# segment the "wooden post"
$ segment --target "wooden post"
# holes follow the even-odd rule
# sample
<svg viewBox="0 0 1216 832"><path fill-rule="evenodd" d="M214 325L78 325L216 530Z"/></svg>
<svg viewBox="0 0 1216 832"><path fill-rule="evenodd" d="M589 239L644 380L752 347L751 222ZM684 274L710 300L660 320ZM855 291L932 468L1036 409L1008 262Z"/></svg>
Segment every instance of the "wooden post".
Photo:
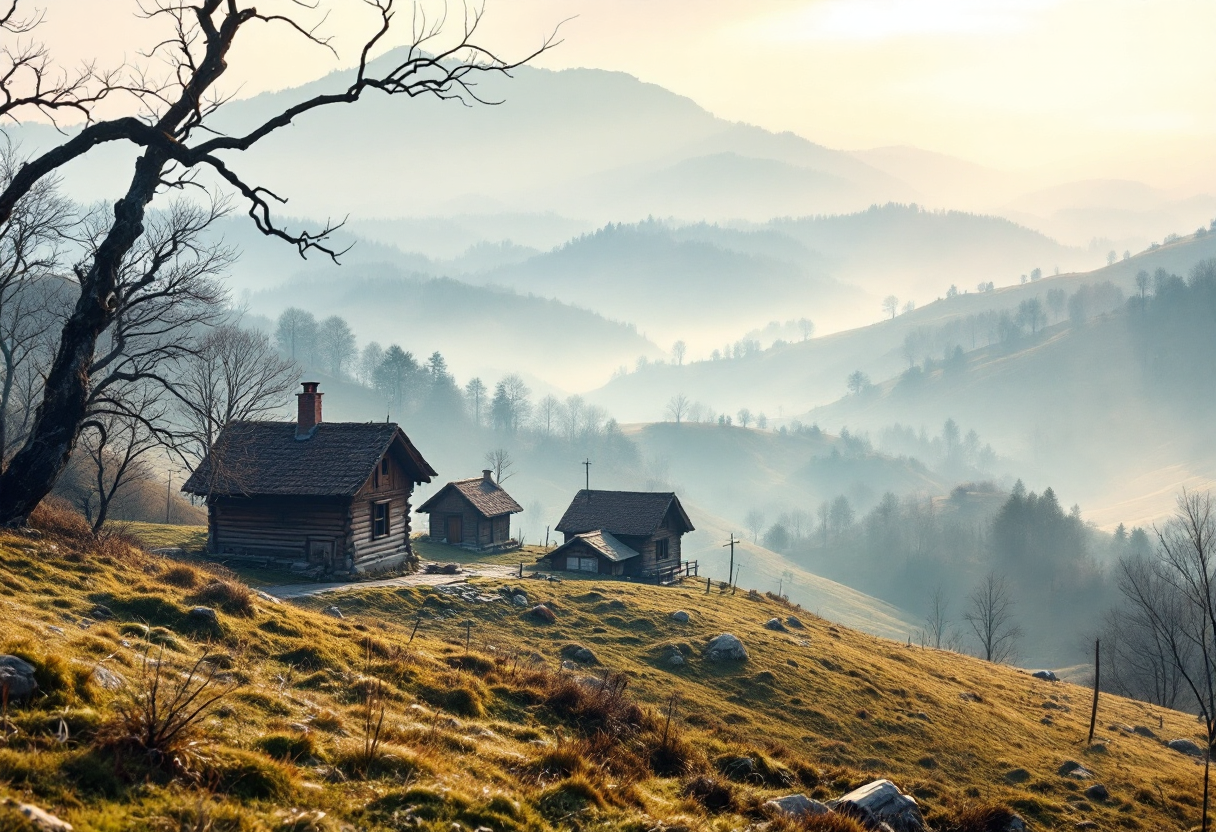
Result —
<svg viewBox="0 0 1216 832"><path fill-rule="evenodd" d="M1095 659L1093 695L1092 709L1087 742L1087 745L1092 743L1095 729L1096 720L1098 709L1100 672L1100 640L1095 639Z"/></svg>
<svg viewBox="0 0 1216 832"><path fill-rule="evenodd" d="M707 583L706 594L710 594L711 588L711 578L707 576Z"/></svg>
<svg viewBox="0 0 1216 832"><path fill-rule="evenodd" d="M523 569L524 565L523 562L520 562L519 571L519 578L522 578L523 574Z"/></svg>
<svg viewBox="0 0 1216 832"><path fill-rule="evenodd" d="M421 623L423 615L419 614L414 626L407 644L412 643Z"/></svg>

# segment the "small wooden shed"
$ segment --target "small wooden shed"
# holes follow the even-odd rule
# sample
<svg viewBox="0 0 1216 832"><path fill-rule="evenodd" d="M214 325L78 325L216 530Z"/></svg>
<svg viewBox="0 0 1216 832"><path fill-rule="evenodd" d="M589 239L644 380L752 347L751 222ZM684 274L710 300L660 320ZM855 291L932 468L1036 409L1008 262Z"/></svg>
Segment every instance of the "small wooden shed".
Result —
<svg viewBox="0 0 1216 832"><path fill-rule="evenodd" d="M638 570L626 571L640 563L641 554L624 544L610 533L603 531L593 531L573 536L549 554L548 559L554 569L619 576L630 574Z"/></svg>
<svg viewBox="0 0 1216 832"><path fill-rule="evenodd" d="M182 491L205 499L208 510L208 548L212 556L269 568L283 568L309 574L360 573L398 568L413 555L410 539L410 500L415 485L429 481L436 474L398 425L391 423L323 423L317 382L305 382L298 398L298 422L240 421L226 426L205 459L182 487Z"/></svg>
<svg viewBox="0 0 1216 832"><path fill-rule="evenodd" d="M645 492L582 490L576 496L555 528L564 534L565 543L548 556L555 569L570 569L571 557L553 559L564 547L582 537L582 544L603 552L589 535L595 533L611 550L618 546L636 553L638 557L610 557L606 554L597 563L603 566L612 565L609 574L632 576L673 576L682 566L681 537L695 528L673 492ZM589 571L590 562L580 560L576 571Z"/></svg>
<svg viewBox="0 0 1216 832"><path fill-rule="evenodd" d="M429 514L429 532L432 540L441 540L453 545L482 550L504 547L511 543L510 516L524 510L499 484L493 481L492 470L482 471L482 476L448 483L418 508L418 513Z"/></svg>

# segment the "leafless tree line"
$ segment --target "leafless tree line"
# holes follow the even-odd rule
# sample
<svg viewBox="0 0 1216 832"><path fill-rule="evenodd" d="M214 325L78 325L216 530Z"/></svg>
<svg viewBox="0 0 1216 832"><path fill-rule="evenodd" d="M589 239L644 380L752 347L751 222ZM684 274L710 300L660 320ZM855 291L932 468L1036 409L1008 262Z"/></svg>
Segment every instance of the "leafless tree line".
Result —
<svg viewBox="0 0 1216 832"><path fill-rule="evenodd" d="M475 86L478 74L508 74L523 62L506 60L477 42L482 10L467 8L456 37L442 40L447 14L432 20L415 5L408 47L373 65L369 56L391 30L396 14L394 0L367 0L378 21L362 44L355 70L335 89L291 104L246 132L232 136L215 129L214 117L232 97L221 86L234 47L255 27L280 27L321 49L333 50L320 30L325 14L324 3L287 5L282 13L264 13L245 0L148 0L140 12L152 25L163 25L166 36L143 52L141 62L106 71L88 64L71 73L35 37L40 18L24 0L10 0L0 10L0 64L0 114L18 123L33 114L71 113L84 124L56 145L10 168L7 181L0 183L0 227L7 227L68 164L93 158L97 149L116 142L137 148L139 155L124 193L105 211L92 212L79 228L83 255L65 275L70 301L57 308L60 323L40 378L38 398L21 443L0 471L0 524L20 524L55 485L95 413L118 414L156 429L114 392L129 385L151 384L172 395L164 365L182 357L180 329L200 323L185 310L213 299L217 278L231 253L194 232L225 207L220 193L236 193L259 232L293 245L302 256L313 251L338 259L329 238L341 223L330 223L316 231L290 231L271 209L285 201L280 195L243 177L232 160L306 114L375 94L485 102ZM167 200L167 193L198 188L208 206ZM96 105L104 99L118 116L98 119ZM526 60L553 46L550 36ZM159 211L149 206L170 203Z"/></svg>

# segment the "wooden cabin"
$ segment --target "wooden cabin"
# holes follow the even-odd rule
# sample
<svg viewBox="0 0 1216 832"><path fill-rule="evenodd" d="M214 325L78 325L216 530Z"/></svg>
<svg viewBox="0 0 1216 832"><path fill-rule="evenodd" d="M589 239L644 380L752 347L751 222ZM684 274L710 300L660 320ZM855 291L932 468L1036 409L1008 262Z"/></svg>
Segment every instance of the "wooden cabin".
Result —
<svg viewBox="0 0 1216 832"><path fill-rule="evenodd" d="M581 490L574 499L555 528L564 535L564 543L547 556L554 569L637 577L675 574L682 565L681 537L695 529L675 494L670 492L640 492Z"/></svg>
<svg viewBox="0 0 1216 832"><path fill-rule="evenodd" d="M206 501L208 510L208 552L214 557L260 567L281 568L313 575L362 573L397 569L413 556L410 538L410 501L415 485L430 481L436 474L398 425L391 423L324 423L317 382L305 382L298 398L298 422L234 422L224 429L207 456L181 489Z"/></svg>
<svg viewBox="0 0 1216 832"><path fill-rule="evenodd" d="M522 508L492 477L492 470L483 470L481 477L451 482L446 485L419 507L418 513L429 514L429 533L432 540L443 541L449 544L479 550L502 548L511 544L510 519L512 514L522 512Z"/></svg>
<svg viewBox="0 0 1216 832"><path fill-rule="evenodd" d="M571 536L549 555L548 559L554 568L574 572L583 572L619 576L637 573L642 554L624 544L610 533L598 530Z"/></svg>

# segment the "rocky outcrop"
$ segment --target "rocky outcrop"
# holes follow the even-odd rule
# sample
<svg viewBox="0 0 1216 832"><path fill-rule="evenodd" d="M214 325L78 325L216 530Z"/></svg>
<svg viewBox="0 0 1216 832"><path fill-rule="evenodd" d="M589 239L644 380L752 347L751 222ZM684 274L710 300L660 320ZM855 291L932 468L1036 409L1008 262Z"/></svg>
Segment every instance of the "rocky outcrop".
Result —
<svg viewBox="0 0 1216 832"><path fill-rule="evenodd" d="M903 794L890 780L875 780L827 804L835 811L857 817L865 826L868 818L889 825L894 832L925 832L925 823L917 801L912 796Z"/></svg>
<svg viewBox="0 0 1216 832"><path fill-rule="evenodd" d="M731 633L723 633L711 639L706 648L704 654L705 659L712 662L725 662L730 661L739 662L748 660L748 653L742 641Z"/></svg>
<svg viewBox="0 0 1216 832"><path fill-rule="evenodd" d="M9 655L0 655L0 692L5 692L9 702L27 699L39 688L35 677L36 669L27 662L15 656Z"/></svg>

